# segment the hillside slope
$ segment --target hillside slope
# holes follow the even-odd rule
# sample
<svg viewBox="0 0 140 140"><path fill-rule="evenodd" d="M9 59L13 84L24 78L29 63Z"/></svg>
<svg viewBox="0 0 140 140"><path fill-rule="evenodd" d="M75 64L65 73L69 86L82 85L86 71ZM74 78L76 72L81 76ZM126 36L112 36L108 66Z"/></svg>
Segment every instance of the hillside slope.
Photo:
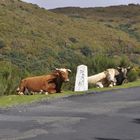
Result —
<svg viewBox="0 0 140 140"><path fill-rule="evenodd" d="M140 42L140 5L129 4L128 6L122 5L118 6L114 6L102 8L103 7L93 8L88 8L70 7L53 9L50 11L61 14L66 15L71 18L76 20L77 19L83 19L86 21L95 22L95 21L106 26L107 27L111 28L117 31L122 31L128 34L130 38L136 39L139 44Z"/></svg>
<svg viewBox="0 0 140 140"><path fill-rule="evenodd" d="M123 18L120 14L120 17L110 17L114 21L107 21L110 16L105 10L105 12L108 17L106 17L101 14L102 19L99 18L100 12L95 12L91 10L93 14L84 15L80 10L80 17L60 14L59 10L50 11L40 8L36 5L24 3L19 0L1 0L0 3L0 62L1 66L0 71L0 86L2 90L2 93L6 93L10 90L14 90L18 83L20 78L26 76L43 74L47 73L56 67L67 67L73 70L72 79L75 77L75 72L77 65L82 64L86 64L89 68L89 73L95 73L103 70L108 67L118 65L121 57L129 59L134 63L139 64L140 62L135 60L135 56L139 57L140 49L140 43L138 38L129 34L129 29L128 32L123 24L120 29L118 27L117 18L119 19L118 21L121 24ZM138 21L135 21L137 26L137 32L139 33L140 26ZM13 83L8 79L12 79L15 78L14 83ZM74 80L69 84L73 86ZM139 19L140 14L137 14L137 19ZM115 61L117 56L117 62ZM88 8L86 11L88 12Z"/></svg>

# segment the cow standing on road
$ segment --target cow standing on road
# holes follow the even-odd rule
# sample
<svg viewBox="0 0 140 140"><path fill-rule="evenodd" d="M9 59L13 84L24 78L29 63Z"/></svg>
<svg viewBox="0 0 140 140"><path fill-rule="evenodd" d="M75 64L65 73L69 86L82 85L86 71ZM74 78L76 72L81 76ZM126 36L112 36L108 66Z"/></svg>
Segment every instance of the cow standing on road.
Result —
<svg viewBox="0 0 140 140"><path fill-rule="evenodd" d="M37 76L33 77L29 77L22 80L21 81L18 89L17 90L18 94L20 95L24 95L25 91L27 90L29 92L37 92L54 93L60 93L61 91L61 87L63 82L68 82L69 80L68 75L70 71L71 73L71 70L70 69L60 68L61 69L56 68L56 70L52 73L48 75Z"/></svg>

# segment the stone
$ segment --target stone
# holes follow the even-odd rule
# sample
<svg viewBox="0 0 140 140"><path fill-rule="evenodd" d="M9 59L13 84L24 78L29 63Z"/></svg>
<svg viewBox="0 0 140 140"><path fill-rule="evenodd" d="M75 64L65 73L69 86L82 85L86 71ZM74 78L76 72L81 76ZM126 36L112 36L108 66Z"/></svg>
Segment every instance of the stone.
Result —
<svg viewBox="0 0 140 140"><path fill-rule="evenodd" d="M86 65L79 65L77 68L76 78L75 82L75 86L74 91L87 91L88 89L88 70Z"/></svg>

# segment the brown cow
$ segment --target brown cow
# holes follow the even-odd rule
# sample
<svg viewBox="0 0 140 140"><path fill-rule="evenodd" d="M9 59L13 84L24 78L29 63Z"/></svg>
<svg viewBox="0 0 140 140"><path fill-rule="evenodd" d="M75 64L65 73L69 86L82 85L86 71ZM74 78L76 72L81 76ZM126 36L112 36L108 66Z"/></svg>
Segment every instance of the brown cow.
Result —
<svg viewBox="0 0 140 140"><path fill-rule="evenodd" d="M18 89L17 90L17 91L19 95L23 95L24 94L27 89L28 91L29 92L37 92L54 93L60 93L61 91L61 87L63 82L68 82L69 80L68 76L68 72L72 72L70 71L72 70L63 68L60 69L56 68L56 70L52 73L48 75L37 76L33 77L29 77L22 80L21 81Z"/></svg>

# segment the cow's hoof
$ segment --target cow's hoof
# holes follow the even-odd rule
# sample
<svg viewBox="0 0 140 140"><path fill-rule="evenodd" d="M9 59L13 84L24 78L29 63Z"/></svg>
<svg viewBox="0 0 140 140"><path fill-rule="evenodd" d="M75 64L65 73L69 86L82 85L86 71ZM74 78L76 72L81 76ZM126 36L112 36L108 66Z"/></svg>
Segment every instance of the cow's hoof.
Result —
<svg viewBox="0 0 140 140"><path fill-rule="evenodd" d="M24 95L24 93L22 92L18 92L18 95Z"/></svg>
<svg viewBox="0 0 140 140"><path fill-rule="evenodd" d="M113 86L116 86L116 83L114 83Z"/></svg>
<svg viewBox="0 0 140 140"><path fill-rule="evenodd" d="M110 83L109 87L113 87L112 83L111 85Z"/></svg>
<svg viewBox="0 0 140 140"><path fill-rule="evenodd" d="M45 95L48 95L48 92L45 92Z"/></svg>

